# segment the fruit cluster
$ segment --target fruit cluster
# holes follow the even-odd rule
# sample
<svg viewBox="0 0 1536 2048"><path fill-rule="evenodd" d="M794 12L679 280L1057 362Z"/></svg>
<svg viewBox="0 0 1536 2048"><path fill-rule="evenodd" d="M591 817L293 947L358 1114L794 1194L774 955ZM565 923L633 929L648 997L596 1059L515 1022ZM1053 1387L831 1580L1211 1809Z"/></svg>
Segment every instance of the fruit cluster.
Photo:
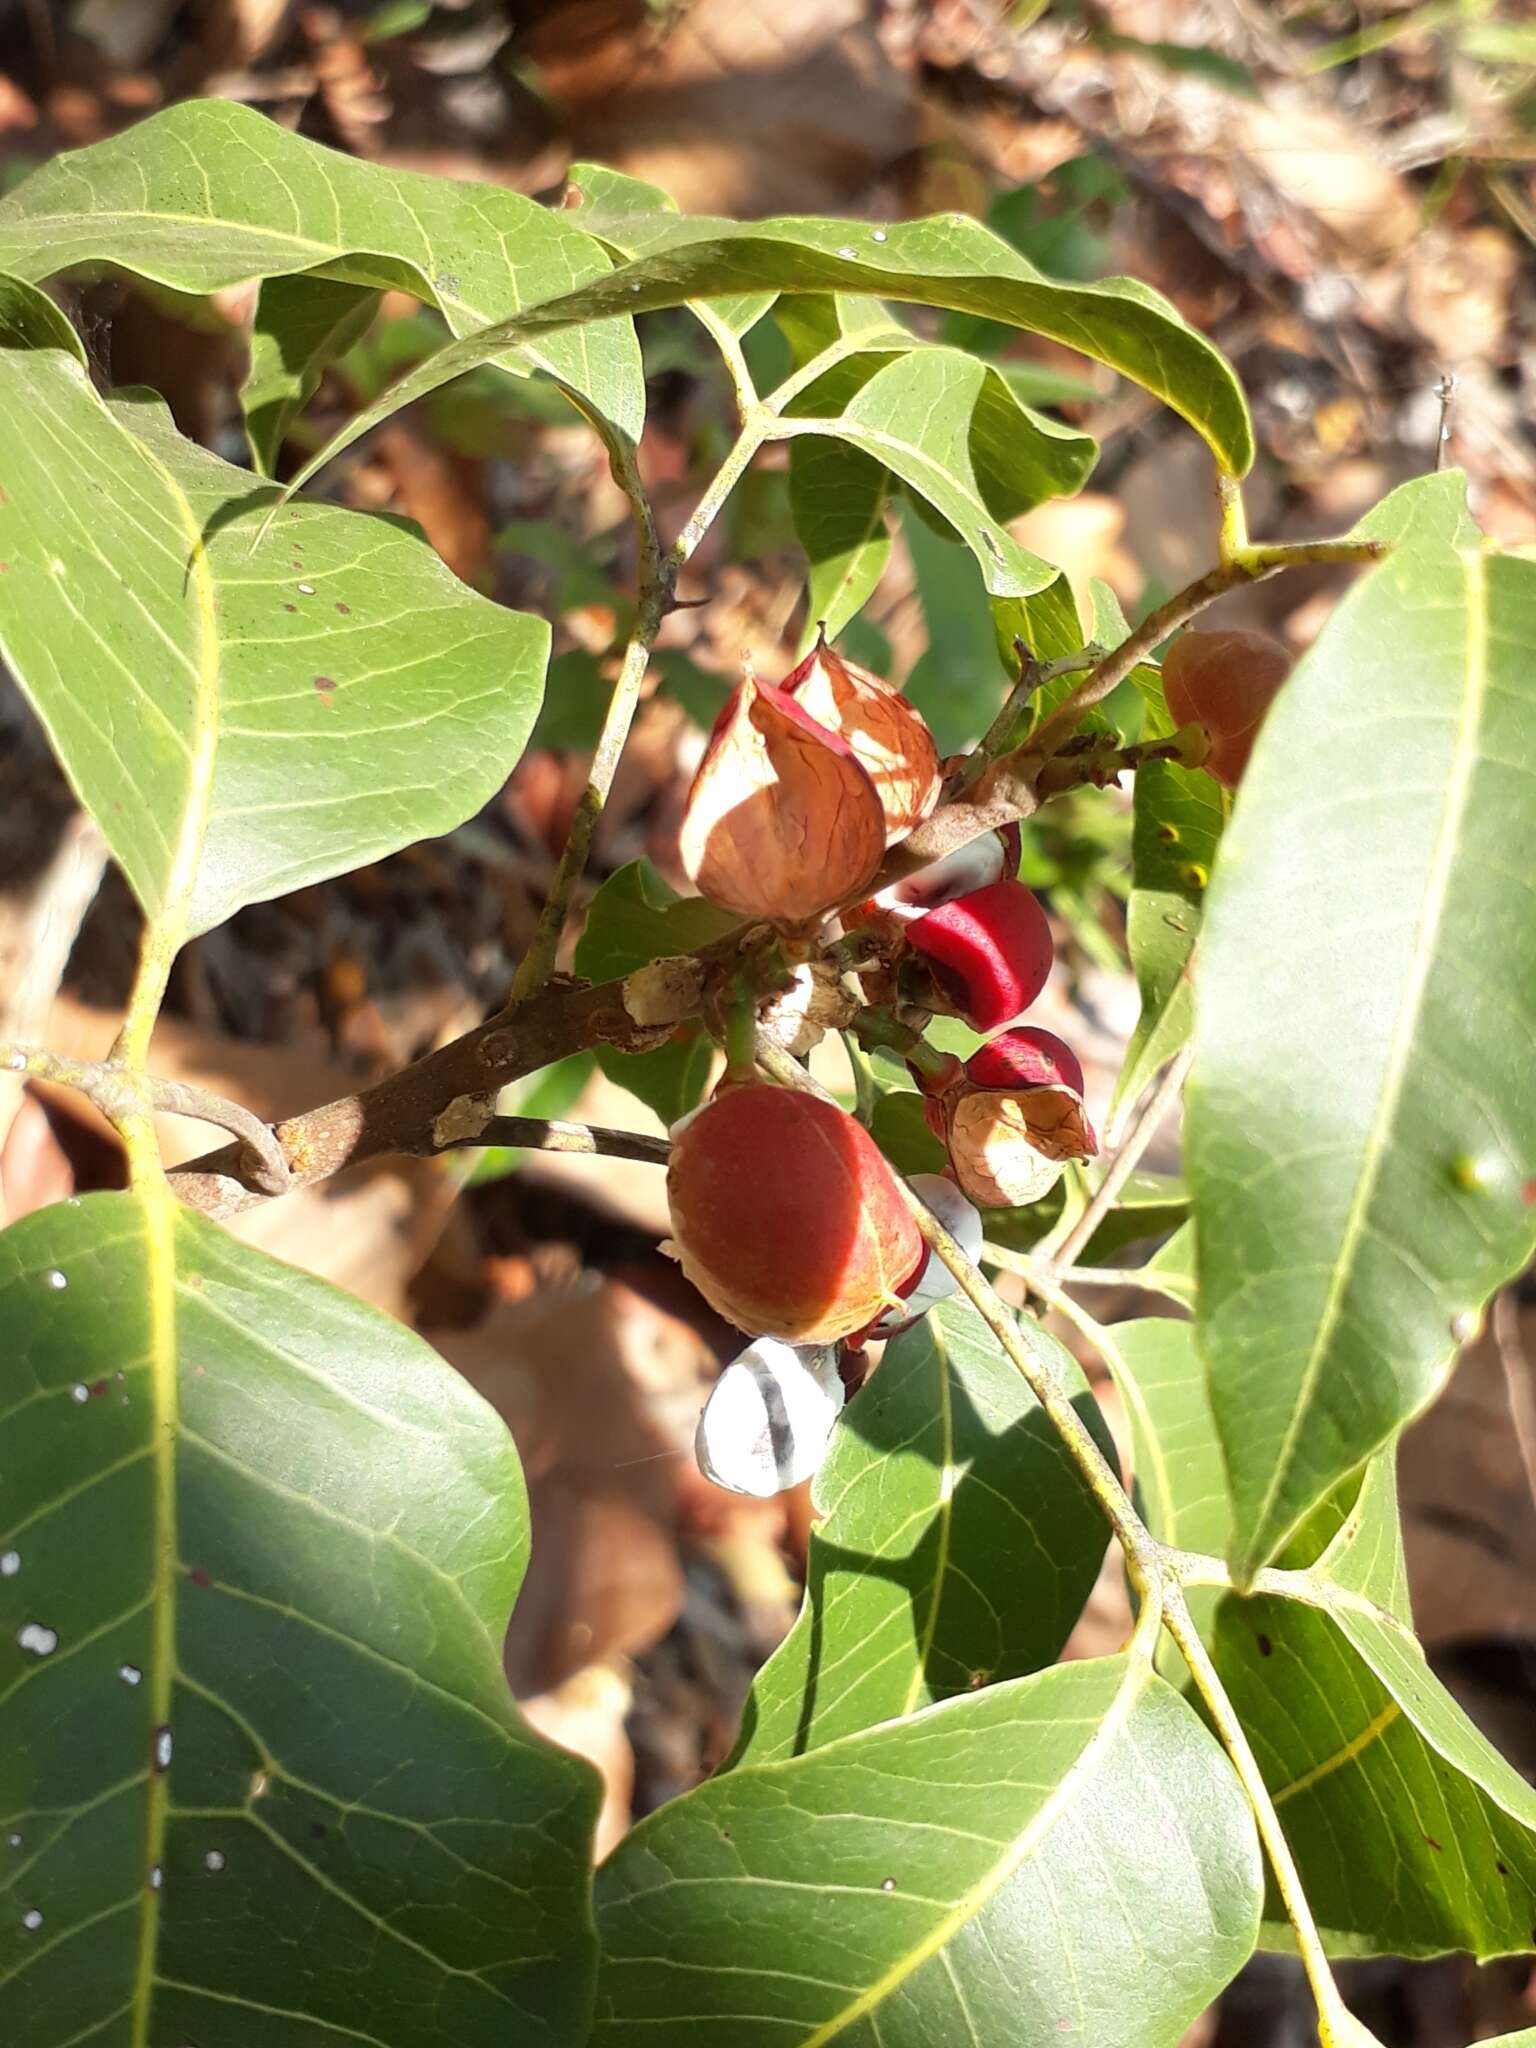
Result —
<svg viewBox="0 0 1536 2048"><path fill-rule="evenodd" d="M820 645L778 687L745 678L719 716L690 793L680 839L685 868L703 895L802 940L841 907L845 927L871 941L865 992L916 1013L943 1010L996 1037L966 1061L929 1055L914 1069L929 1124L948 1149L946 1174L913 1176L911 1187L973 1257L981 1252L980 1208L1038 1202L1071 1161L1098 1149L1083 1107L1083 1071L1071 1051L1050 1033L1015 1023L1044 989L1054 954L1044 910L1018 879L1018 826L990 833L865 898L887 851L918 826L937 803L943 774L922 716L891 686ZM685 1271L712 1307L755 1339L722 1375L699 1422L699 1465L715 1482L742 1492L773 1493L816 1469L843 1398L849 1355L906 1327L954 1289L953 1276L931 1255L890 1167L861 1123L824 1099L729 1073L710 1103L677 1126L667 1181L673 1245Z"/></svg>

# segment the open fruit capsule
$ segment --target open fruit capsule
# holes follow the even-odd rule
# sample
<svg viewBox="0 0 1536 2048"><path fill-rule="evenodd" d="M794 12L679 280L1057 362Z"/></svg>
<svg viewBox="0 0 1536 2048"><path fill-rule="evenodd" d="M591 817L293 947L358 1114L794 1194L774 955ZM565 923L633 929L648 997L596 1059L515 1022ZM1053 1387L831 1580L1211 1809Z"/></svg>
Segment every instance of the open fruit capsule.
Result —
<svg viewBox="0 0 1536 2048"><path fill-rule="evenodd" d="M846 740L820 726L786 693L748 678L736 687L717 720L687 799L679 838L683 868L700 892L724 908L786 927L807 926L865 886L879 865L887 840L885 813L874 783Z"/></svg>

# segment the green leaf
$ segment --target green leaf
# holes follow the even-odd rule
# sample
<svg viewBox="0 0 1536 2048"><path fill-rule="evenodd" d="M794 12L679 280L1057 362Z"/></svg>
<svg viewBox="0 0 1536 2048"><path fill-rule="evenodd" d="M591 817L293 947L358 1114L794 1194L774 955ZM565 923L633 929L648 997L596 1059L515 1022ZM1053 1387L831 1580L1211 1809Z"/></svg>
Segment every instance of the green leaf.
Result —
<svg viewBox="0 0 1536 2048"><path fill-rule="evenodd" d="M1132 1105L1162 1066L1182 1048L1193 1025L1193 1004L1187 970L1202 923L1205 898L1224 824L1223 791L1209 774L1164 761L1148 761L1137 770L1134 780L1132 857L1133 883L1127 911L1127 942L1142 1004L1115 1089L1115 1105Z"/></svg>
<svg viewBox="0 0 1536 2048"><path fill-rule="evenodd" d="M246 281L308 273L358 287L402 290L440 309L455 335L468 336L536 301L566 292L610 271L609 257L574 221L498 184L455 181L359 161L307 141L238 103L212 100L180 103L108 140L53 158L0 204L0 268L33 282L85 265L108 265L183 291L204 294ZM633 326L626 316L532 344L489 349L478 359L524 374L536 366L586 401L612 430L633 441L644 420L644 392Z"/></svg>
<svg viewBox="0 0 1536 2048"><path fill-rule="evenodd" d="M0 646L145 909L180 937L208 929L242 906L353 868L460 823L493 795L520 754L538 708L549 634L543 622L499 607L466 589L404 523L317 504L289 507L266 545L253 555L250 540L274 493L176 434L162 405L141 395L103 403L73 355L0 348L0 440L8 448L0 520Z"/></svg>
<svg viewBox="0 0 1536 2048"><path fill-rule="evenodd" d="M1207 441L1220 464L1233 475L1246 472L1254 455L1251 424L1237 379L1225 359L1154 291L1130 279L1087 285L1053 283L976 221L954 215L872 229L865 224L793 219L740 224L700 217L657 215L644 230L645 252L615 272L446 346L343 428L299 476L298 483L397 409L505 350L595 319L758 292L865 295L973 311L1052 337L1125 373L1179 412Z"/></svg>
<svg viewBox="0 0 1536 2048"><path fill-rule="evenodd" d="M500 1646L529 1545L521 1475L509 1437L495 1414L420 1339L363 1305L248 1248L160 1193L103 1194L42 1210L0 1236L0 1421L7 1449L0 1541L0 1804L7 1909L0 1916L0 1977L11 2038L35 2048L82 2042L234 2042L264 2048L331 2038L405 2048L520 2042L575 2048L587 2038L593 1956L585 1853L597 1799L590 1770L529 1732L508 1697Z"/></svg>
<svg viewBox="0 0 1536 2048"><path fill-rule="evenodd" d="M830 367L786 403L788 417L832 420L850 411L865 388L880 373L920 355L923 367L920 379L908 373L913 389L912 418L937 404L942 417L923 421L920 428L949 466L973 472L975 491L993 517L1007 522L1046 500L1078 492L1093 468L1099 450L1091 437L1027 406L999 370L963 352L930 343L893 323L883 307L871 309L879 324L858 326L865 302L836 300L789 302L821 308L830 304L839 325L824 349ZM792 331L804 344L821 337L825 330L820 319ZM964 455L952 455L964 439Z"/></svg>
<svg viewBox="0 0 1536 2048"><path fill-rule="evenodd" d="M596 983L617 979L655 960L687 954L721 936L740 920L701 898L680 898L648 860L642 858L618 870L604 882L592 900L574 958L576 973ZM646 1103L667 1126L700 1101L710 1068L713 1044L701 1030L694 1030L650 1053L628 1054L603 1045L597 1052L604 1074Z"/></svg>
<svg viewBox="0 0 1536 2048"><path fill-rule="evenodd" d="M1536 1921L1536 1792L1496 1753L1430 1671L1410 1626L1390 1456L1374 1460L1347 1514L1331 1508L1316 1533L1310 1524L1282 1562L1305 1568L1300 1598L1224 1598L1218 1610L1213 1649L1221 1676L1250 1736L1316 1917L1334 1945L1346 1951L1420 1956L1465 1949L1480 1958L1531 1949ZM1268 1914L1282 1942L1280 1902L1271 1897Z"/></svg>
<svg viewBox="0 0 1536 2048"><path fill-rule="evenodd" d="M808 619L822 624L829 639L834 639L874 593L889 559L892 541L885 517L890 475L884 465L837 441L806 438L791 443L789 478L790 505L797 535L808 557Z"/></svg>
<svg viewBox="0 0 1536 2048"><path fill-rule="evenodd" d="M897 476L963 540L976 557L989 593L996 596L1028 595L1048 587L1058 572L1015 542L1002 521L1012 513L994 512L983 487L983 472L998 499L995 468L979 473L978 460L1001 463L996 439L1003 431L995 406L985 410L986 434L973 446L973 423L994 380L987 366L956 351L933 349L908 352L877 370L833 417L785 417L774 430L775 436L826 435L850 445Z"/></svg>
<svg viewBox="0 0 1536 2048"><path fill-rule="evenodd" d="M1253 1822L1229 1765L1192 1710L1142 1660L1125 1656L1070 1664L945 1703L787 1760L734 1769L665 1806L632 1832L599 1872L598 2048L672 2042L684 2048L822 2048L829 2042L901 2048L979 2040L1042 2048L1066 2038L1127 2048L1171 2048L1252 1951L1262 1882Z"/></svg>
<svg viewBox="0 0 1536 2048"><path fill-rule="evenodd" d="M880 1149L901 1173L933 1172L942 1173L948 1164L948 1155L942 1142L930 1129L923 1116L922 1099L915 1091L896 1088L881 1095L870 1122L871 1133Z"/></svg>
<svg viewBox="0 0 1536 2048"><path fill-rule="evenodd" d="M614 687L612 676L605 673L596 656L583 648L572 648L555 657L549 664L542 706L529 743L536 748L591 750L596 744Z"/></svg>
<svg viewBox="0 0 1536 2048"><path fill-rule="evenodd" d="M957 1297L891 1343L878 1370L845 1411L814 1489L824 1517L811 1535L805 1600L792 1631L755 1680L735 1760L750 1765L792 1756L944 1698L1038 1670L1056 1659L1095 1582L1107 1542L1102 1513L1028 1387L970 1304ZM1021 1337L1066 1387L1107 1457L1114 1450L1075 1360L1027 1318L1019 1323Z"/></svg>
<svg viewBox="0 0 1536 2048"><path fill-rule="evenodd" d="M1224 1472L1202 1367L1190 1322L1157 1315L1094 1328L1092 1340L1110 1372L1132 1432L1132 1460L1138 1504L1149 1529L1162 1543L1191 1552L1219 1557L1225 1552L1231 1522ZM1215 1588L1194 1586L1185 1596L1197 1628L1206 1633L1220 1597ZM1183 1672L1182 1658L1165 1635L1156 1653L1159 1666L1170 1679Z"/></svg>
<svg viewBox="0 0 1536 2048"><path fill-rule="evenodd" d="M1188 1224L1179 1230L1139 1269L1144 1281L1188 1309L1193 1309L1197 1294L1195 1275L1195 1235L1193 1225Z"/></svg>
<svg viewBox="0 0 1536 2048"><path fill-rule="evenodd" d="M626 258L645 245L648 233L653 233L660 216L677 216L677 204L661 187L585 159L572 163L567 175L566 205L584 209L581 226L616 254ZM691 307L707 328L721 328L740 338L772 308L778 294L766 291Z"/></svg>
<svg viewBox="0 0 1536 2048"><path fill-rule="evenodd" d="M1536 921L1531 866L1511 854L1536 839L1536 563L1418 546L1393 557L1347 596L1278 698L1255 751L1206 910L1196 1062L1189 1093L1187 1159L1199 1228L1201 1332L1235 1505L1234 1569L1244 1578L1272 1555L1315 1504L1436 1394L1483 1300L1530 1257L1536 1212L1527 1192L1536 1154Z"/></svg>
<svg viewBox="0 0 1536 2048"><path fill-rule="evenodd" d="M1102 1265L1113 1262L1126 1246L1174 1230L1186 1220L1190 1205L1187 1189L1179 1177L1140 1172L1133 1174L1079 1256L1078 1265ZM1098 1188L1108 1168L1102 1161L1093 1161L1076 1170L1081 1178L1061 1181L1042 1201L1020 1208L1000 1208L987 1211L986 1224L989 1239L1006 1248L1027 1253L1062 1218L1069 1185L1075 1190L1074 1214L1079 1213Z"/></svg>
<svg viewBox="0 0 1536 2048"><path fill-rule="evenodd" d="M1002 703L1006 673L999 660L986 591L978 564L965 549L935 533L910 504L903 508L900 527L912 562L923 619L925 648L903 682L903 692L922 714L942 755L964 750L979 738ZM1036 600L1005 600L1019 611Z"/></svg>
<svg viewBox="0 0 1536 2048"><path fill-rule="evenodd" d="M375 318L380 294L370 287L314 276L270 277L260 287L250 343L249 369L240 393L254 465L260 474L272 476L288 426L313 394L325 369L361 339Z"/></svg>

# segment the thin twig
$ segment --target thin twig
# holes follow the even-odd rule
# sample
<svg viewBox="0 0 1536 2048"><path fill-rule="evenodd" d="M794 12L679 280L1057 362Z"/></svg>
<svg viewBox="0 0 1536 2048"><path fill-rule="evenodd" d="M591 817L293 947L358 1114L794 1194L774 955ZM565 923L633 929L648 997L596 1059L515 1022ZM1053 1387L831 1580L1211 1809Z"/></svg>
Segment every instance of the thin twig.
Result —
<svg viewBox="0 0 1536 2048"><path fill-rule="evenodd" d="M630 499L641 540L636 621L601 729L588 778L532 939L513 979L505 1017L545 986L554 970L560 941L576 889L584 872L596 826L609 796L638 705L652 650L671 604L678 576L763 441L764 416L753 408L719 471L670 549L661 552L653 512L631 453L613 455L614 475Z"/></svg>
<svg viewBox="0 0 1536 2048"><path fill-rule="evenodd" d="M287 1161L274 1132L250 1110L195 1084L153 1076L114 1058L104 1062L78 1061L37 1049L0 1042L0 1069L75 1090L92 1102L120 1133L153 1113L178 1114L206 1122L230 1133L238 1140L243 1169L252 1186L263 1195L286 1193L292 1181Z"/></svg>
<svg viewBox="0 0 1536 2048"><path fill-rule="evenodd" d="M1235 588L1266 579L1283 569L1318 563L1368 562L1388 552L1385 543L1344 539L1249 549L1218 565L1153 611L1064 701L1027 742L1022 753L1035 758L1048 755L1075 727L1084 713L1110 694L1164 639L1222 595Z"/></svg>
<svg viewBox="0 0 1536 2048"><path fill-rule="evenodd" d="M1190 1065L1193 1050L1186 1045L1174 1059L1134 1119L1123 1142L1086 1207L1047 1263L1047 1277L1057 1282L1069 1272L1114 1203L1180 1091Z"/></svg>
<svg viewBox="0 0 1536 2048"><path fill-rule="evenodd" d="M612 1157L665 1166L670 1158L669 1139L612 1128L590 1126L563 1120L547 1120L508 1115L492 1117L475 1135L451 1140L441 1149L512 1147L545 1152Z"/></svg>
<svg viewBox="0 0 1536 2048"><path fill-rule="evenodd" d="M1181 1584L1174 1579L1165 1584L1163 1623L1181 1653L1214 1728L1244 1789L1317 2006L1321 2048L1381 2048L1377 2039L1348 2010L1339 1991L1297 1867L1251 1744L1190 1614Z"/></svg>
<svg viewBox="0 0 1536 2048"><path fill-rule="evenodd" d="M1126 1268L1120 1267L1075 1266L1056 1279L1046 1261L988 1241L983 1248L986 1263L1024 1279L1047 1302L1062 1288L1132 1288L1184 1304L1188 1290L1179 1283L1172 1284L1153 1267Z"/></svg>

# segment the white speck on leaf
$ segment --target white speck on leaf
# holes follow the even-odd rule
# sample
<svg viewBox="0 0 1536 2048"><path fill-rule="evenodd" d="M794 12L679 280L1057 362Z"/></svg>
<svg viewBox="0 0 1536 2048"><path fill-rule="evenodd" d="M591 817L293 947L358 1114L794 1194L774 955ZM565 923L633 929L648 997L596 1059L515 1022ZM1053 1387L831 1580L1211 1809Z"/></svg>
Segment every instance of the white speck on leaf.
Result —
<svg viewBox="0 0 1536 2048"><path fill-rule="evenodd" d="M19 1630L16 1639L20 1647L40 1657L47 1657L58 1647L59 1636L55 1630L34 1622L29 1622Z"/></svg>
<svg viewBox="0 0 1536 2048"><path fill-rule="evenodd" d="M119 1668L117 1674L121 1681L130 1686L136 1686L140 1684L143 1674L139 1667L125 1662Z"/></svg>
<svg viewBox="0 0 1536 2048"><path fill-rule="evenodd" d="M22 1925L29 1931L35 1931L43 1925L43 1916L40 1910L33 1908L24 1912L22 1916Z"/></svg>
<svg viewBox="0 0 1536 2048"><path fill-rule="evenodd" d="M51 1269L44 1276L44 1285L55 1291L63 1291L68 1287L68 1281L66 1275L58 1269Z"/></svg>
<svg viewBox="0 0 1536 2048"><path fill-rule="evenodd" d="M13 1577L20 1571L21 1565L20 1553L13 1548L0 1554L0 1576Z"/></svg>

